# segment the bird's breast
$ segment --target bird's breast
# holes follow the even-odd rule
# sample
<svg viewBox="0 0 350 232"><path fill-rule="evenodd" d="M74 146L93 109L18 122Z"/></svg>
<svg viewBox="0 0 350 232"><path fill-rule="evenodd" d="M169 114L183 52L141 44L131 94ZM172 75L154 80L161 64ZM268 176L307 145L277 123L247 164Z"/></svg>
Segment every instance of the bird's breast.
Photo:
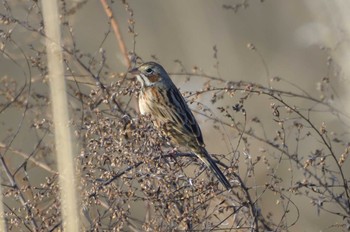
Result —
<svg viewBox="0 0 350 232"><path fill-rule="evenodd" d="M164 97L160 89L156 87L147 87L149 88L145 88L140 92L139 99L139 106L140 112L142 115L149 114L153 115L154 111L155 113L156 108L163 104L162 102L164 101Z"/></svg>

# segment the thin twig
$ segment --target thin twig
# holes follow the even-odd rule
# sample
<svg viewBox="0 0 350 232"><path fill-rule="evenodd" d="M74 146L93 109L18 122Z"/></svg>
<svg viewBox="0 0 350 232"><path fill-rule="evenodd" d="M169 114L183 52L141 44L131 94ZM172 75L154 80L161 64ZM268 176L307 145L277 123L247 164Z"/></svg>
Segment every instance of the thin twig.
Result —
<svg viewBox="0 0 350 232"><path fill-rule="evenodd" d="M57 171L54 170L50 168L50 167L43 163L39 161L32 157L32 154L28 154L18 150L12 147L7 147L5 144L1 143L0 144L0 148L7 149L15 154L17 154L21 156L27 160L33 163L39 167L53 174L57 174Z"/></svg>
<svg viewBox="0 0 350 232"><path fill-rule="evenodd" d="M131 67L131 62L129 58L127 49L121 33L120 30L119 26L116 20L113 15L113 13L106 0L100 0L103 7L109 19L117 40L119 47L124 58L124 61L128 68Z"/></svg>
<svg viewBox="0 0 350 232"><path fill-rule="evenodd" d="M23 194L18 187L17 183L15 179L5 162L3 157L1 153L0 154L0 164L3 168L9 181L11 185L11 187L15 188L18 192L18 198L22 205L26 210L31 224L32 226L33 231L37 231L38 227L37 223L34 218L33 215L32 209L30 207L27 203L26 199L24 198Z"/></svg>

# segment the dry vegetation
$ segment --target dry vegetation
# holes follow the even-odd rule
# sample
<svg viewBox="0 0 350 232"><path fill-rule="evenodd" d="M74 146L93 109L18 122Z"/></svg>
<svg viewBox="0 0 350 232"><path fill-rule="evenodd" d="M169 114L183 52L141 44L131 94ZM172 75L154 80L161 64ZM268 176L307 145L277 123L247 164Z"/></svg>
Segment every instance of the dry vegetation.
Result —
<svg viewBox="0 0 350 232"><path fill-rule="evenodd" d="M297 223L304 207L313 208L315 214L328 214L337 218L328 228L350 229L350 193L345 169L350 148L346 132L349 118L331 104L338 96L333 92L329 76L320 80L318 92L311 94L305 92L302 88L279 77L272 78L270 87L248 82L227 81L218 76L210 76L196 68L189 72L182 70L175 74L181 78L191 77L191 81L206 80L197 92L184 93L189 102L214 130L218 131L229 141L230 149L226 154L213 154L228 179L232 181L234 188L228 193L206 168L191 154L170 147L167 140L153 126L148 117L140 117L134 103L140 86L126 72L128 67L120 68L121 72L115 72L107 65L105 51L101 48L95 55L81 50L68 17L84 9L85 0L77 5L68 5L65 0L61 2L64 60L67 78L71 120L70 125L78 142L76 158L76 167L79 173L79 186L81 215L71 215L82 219L84 231L179 231L183 230L204 231L290 231ZM0 164L5 221L9 231L58 231L62 227L57 170L54 155L52 119L47 81L47 68L41 7L36 1L1 0L0 17L1 24L0 37L1 55L9 62L18 67L18 73L5 76L1 73L0 98L1 137ZM133 11L127 2L117 1L112 3L124 8L129 16L129 36L138 41L134 28ZM114 26L119 24L111 17L111 29L105 36L111 38L115 32L120 46L125 46ZM327 121L336 120L343 122L344 127L337 130L328 127ZM132 63L139 62L135 51L129 48L130 54L123 57ZM205 105L197 99L203 95L211 97L210 104ZM232 9L238 10L248 7L224 5L223 10ZM253 107L254 101L262 102L259 110ZM269 120L259 117L262 111L269 116ZM315 120L319 114L326 115L324 120ZM290 87L282 89L278 87L281 82ZM299 199L307 199L308 204L300 204ZM329 69L334 68L330 58ZM249 49L256 50L251 44Z"/></svg>

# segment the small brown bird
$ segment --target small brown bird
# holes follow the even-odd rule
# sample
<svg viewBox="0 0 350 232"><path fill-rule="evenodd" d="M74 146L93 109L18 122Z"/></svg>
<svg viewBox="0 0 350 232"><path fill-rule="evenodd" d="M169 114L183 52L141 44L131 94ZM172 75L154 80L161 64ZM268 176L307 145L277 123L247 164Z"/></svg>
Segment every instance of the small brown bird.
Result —
<svg viewBox="0 0 350 232"><path fill-rule="evenodd" d="M154 62L147 62L129 71L131 73L137 76L137 80L141 83L141 91L139 97L139 106L141 114L144 115L150 114L152 118L154 125L166 135L170 138L171 142L178 145L188 147L200 159L208 166L226 189L231 189L231 185L214 161L210 156L205 147L201 131L196 120L181 94L170 78L164 68L160 65Z"/></svg>

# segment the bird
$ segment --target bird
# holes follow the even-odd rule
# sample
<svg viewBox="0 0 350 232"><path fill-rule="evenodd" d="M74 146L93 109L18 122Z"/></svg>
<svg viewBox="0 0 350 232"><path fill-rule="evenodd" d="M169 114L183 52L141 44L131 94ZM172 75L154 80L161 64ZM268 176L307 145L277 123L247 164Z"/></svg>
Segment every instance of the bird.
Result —
<svg viewBox="0 0 350 232"><path fill-rule="evenodd" d="M194 116L182 95L171 79L166 71L160 64L150 61L152 62L146 62L137 67L130 70L129 72L136 77L136 78L141 85L141 87L138 99L139 108L141 115L150 115L155 128L159 130L169 138L171 143L177 145L186 147L193 153L208 167L227 190L231 190L231 185L230 183L211 157L206 149L201 130Z"/></svg>

